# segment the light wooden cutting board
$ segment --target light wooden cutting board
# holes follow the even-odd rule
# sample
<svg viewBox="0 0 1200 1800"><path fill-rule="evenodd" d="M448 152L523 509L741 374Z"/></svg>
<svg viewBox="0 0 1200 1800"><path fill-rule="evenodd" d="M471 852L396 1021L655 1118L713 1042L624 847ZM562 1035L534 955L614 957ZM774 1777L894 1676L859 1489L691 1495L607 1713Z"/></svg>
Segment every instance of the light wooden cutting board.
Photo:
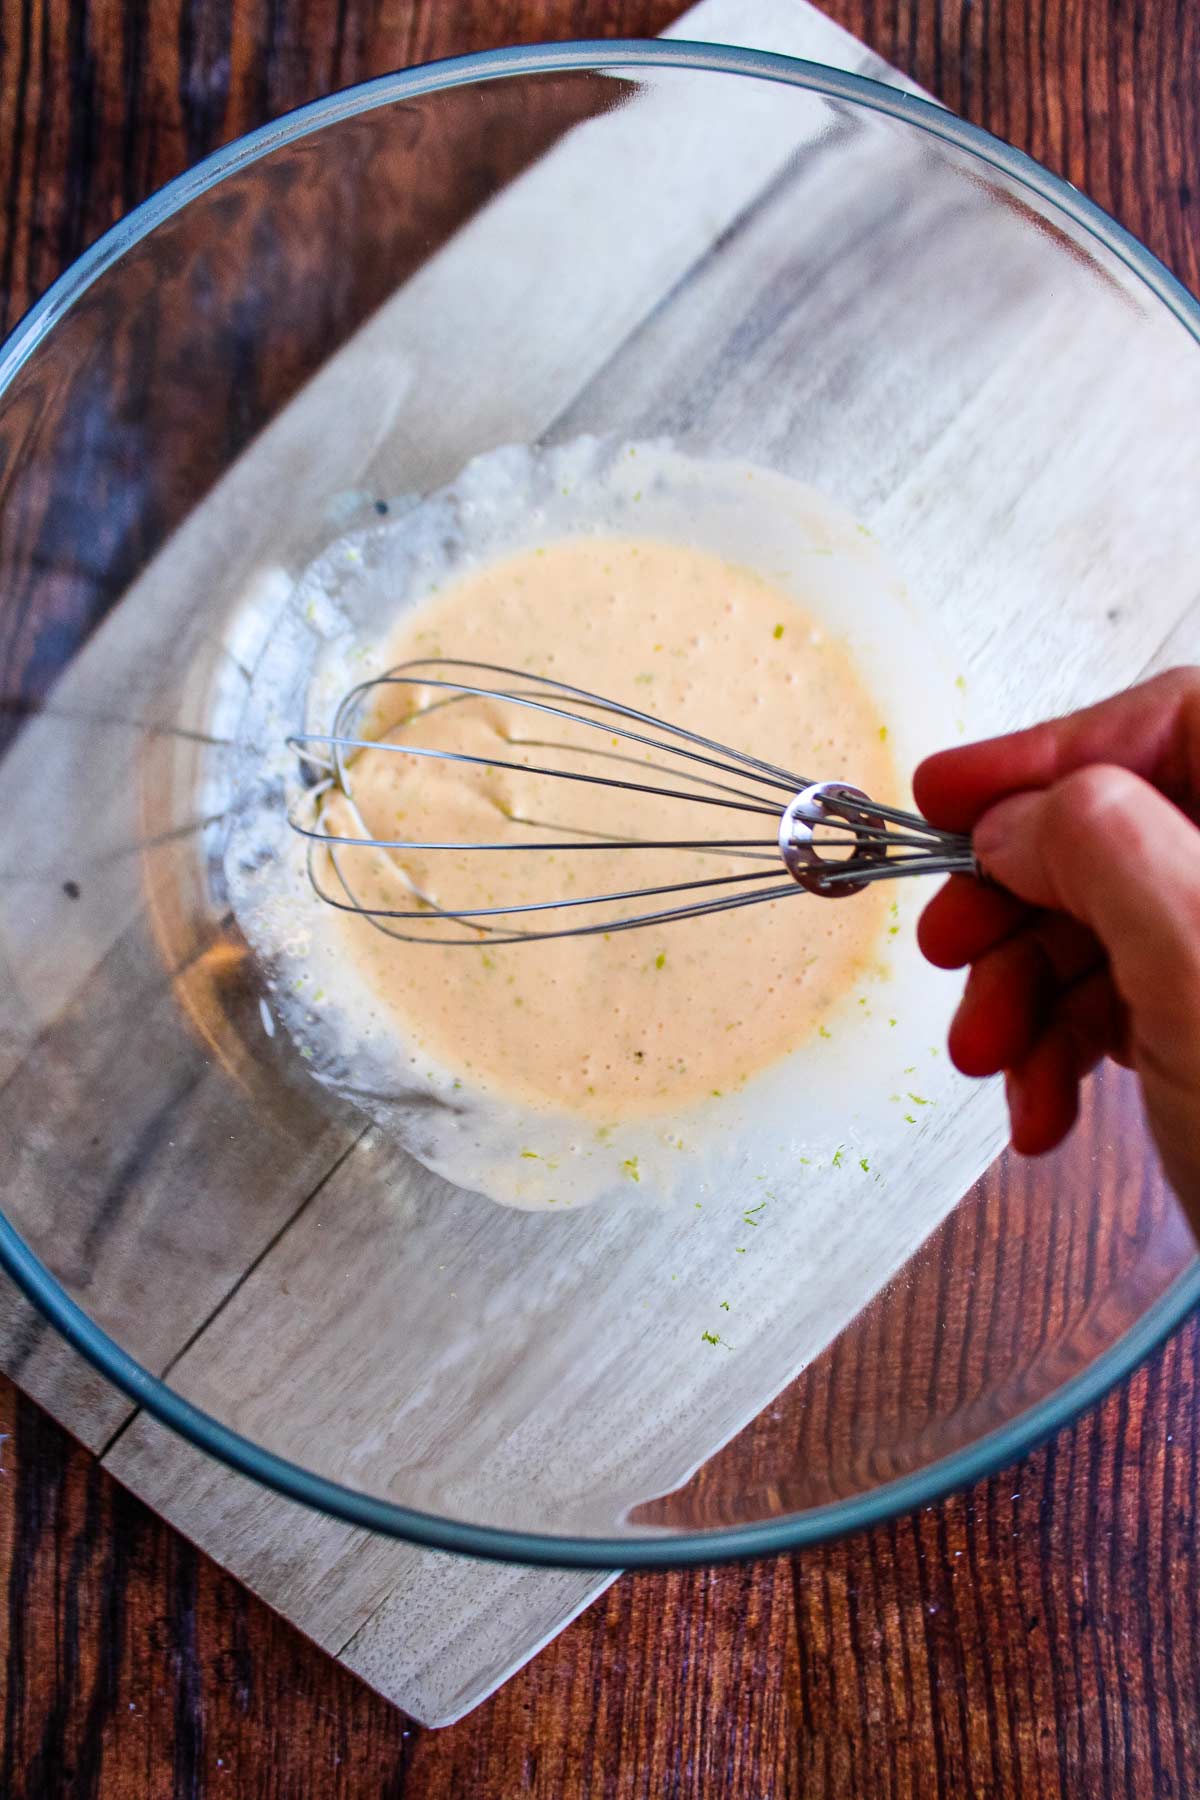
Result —
<svg viewBox="0 0 1200 1800"><path fill-rule="evenodd" d="M1031 413L1070 414L1094 467L1110 470L1115 501L1133 447L1142 476L1196 491L1197 455L1179 447L1194 395L1179 395L1154 442L1129 446L1124 402L1153 378L1153 366L1132 360L1122 378L1089 385L1088 370L1110 373L1111 345L1102 331L1081 349L1073 310L1016 257L1002 278L979 253L978 219L915 174L905 226L939 234L955 336L910 335L960 373L940 415L924 405L920 362L903 354L906 313L928 310L919 280L890 279L888 330L875 332L877 369L863 391L880 416L899 420L895 477L866 487L854 465L809 467L804 422L774 406L772 366L805 355L770 296L795 265L797 197L811 195L805 228L826 252L829 309L861 304L871 266L903 238L892 220L854 218L857 240L819 177L820 142L799 142L788 93L747 84L746 111L722 124L682 115L667 91L640 96L644 125L677 150L650 180L631 150L621 209L579 221L572 320L522 391L522 436L571 436L598 416L635 436L662 417L662 399L691 361L697 413L754 419L745 448L831 490L957 603L954 630L966 668L1013 712L1113 686L1145 667L1150 649L1195 655L1200 617L1177 543L1142 544L1146 570L1135 609L1120 590L1138 520L1126 517L1108 546L1072 540L1053 471L1030 461ZM125 1182L119 1226L98 1219L116 1177L101 1140L69 1225L108 1299L103 1322L120 1338L122 1311L140 1306L137 1246L148 1232L171 1233L177 1291L156 1294L152 1362L193 1397L227 1392L273 1283L307 1278L323 1231L371 1234L372 1186L356 1121L308 1117L301 1097L246 1136L210 1130L220 1086L199 1052L191 1069L155 1050L170 1039L176 989L137 991L147 967L135 860L113 857L76 903L51 895L34 917L4 920L0 954L14 972L0 1016L0 1125L46 1110L45 1135L25 1138L12 1175L22 1219L37 1219L40 1193L55 1191L55 1103L70 1117L65 1090L136 1009L140 1027L121 1078L123 1117L145 1116L146 1157ZM423 268L270 427L138 583L139 608L118 608L60 687L53 731L33 722L9 755L7 791L21 807L21 766L94 787L96 844L141 843L152 829L96 753L96 720L64 728L71 686L129 684L138 610L177 621L189 657L215 654L189 626L188 583L218 567L230 597L328 537L324 505L336 489L394 492L414 441L435 480L452 475L469 449L515 435L511 397L496 415L488 382L464 383L449 407L440 379L423 392L419 373L468 340L485 368L499 366L529 335L527 268L602 144L618 170L629 136L620 112L578 128ZM318 1642L425 1724L447 1724L478 1703L607 1586L612 1577L484 1565L413 1549L328 1520L256 1487L175 1438L84 1366L22 1302L6 1294L0 1333L4 1366L134 1490ZM802 0L704 0L677 23L675 35L779 50L902 83L901 78ZM884 1256L854 1264L827 1312L814 1311L780 1368L810 1359L935 1224L971 1177L988 1129L970 1129ZM976 539L1017 509L1031 544L1030 585L1003 613L971 603L981 590ZM736 390L702 362L749 283L760 297L757 348L743 356ZM959 481L977 537L923 536L923 492ZM466 258L515 271L491 291L485 322L459 315ZM1073 615L1071 572L1111 558L1114 603ZM191 1155L216 1199L199 1221L166 1200ZM1005 402L1030 366L1050 367L1070 337L1070 376L1010 409ZM82 905L94 964L87 972L54 953L57 906L78 938ZM1063 606L1051 616L1033 583L1050 541L1061 563ZM268 502L283 464L294 496L288 542ZM201 945L175 973L183 991L205 961ZM735 249L710 262L712 242L736 226ZM238 1196L268 1193L251 1222ZM169 1160L153 1136L172 1120ZM191 1115L206 1123L193 1147L186 1138ZM249 1398L239 1422L254 1435ZM689 420L673 434L686 450Z"/></svg>

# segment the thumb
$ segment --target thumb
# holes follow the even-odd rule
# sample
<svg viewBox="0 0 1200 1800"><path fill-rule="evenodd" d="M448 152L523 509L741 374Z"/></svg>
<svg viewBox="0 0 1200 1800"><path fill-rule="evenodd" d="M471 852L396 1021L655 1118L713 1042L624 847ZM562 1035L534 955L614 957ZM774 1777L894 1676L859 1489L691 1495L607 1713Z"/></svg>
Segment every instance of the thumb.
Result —
<svg viewBox="0 0 1200 1800"><path fill-rule="evenodd" d="M1068 913L1090 928L1105 948L1115 986L1130 1016L1131 1058L1141 1080L1149 1118L1169 1176L1200 1230L1200 832L1184 814L1146 781L1122 768L1100 765L1077 770L1046 789L1012 796L988 810L975 830L974 847L985 872L1028 903Z"/></svg>

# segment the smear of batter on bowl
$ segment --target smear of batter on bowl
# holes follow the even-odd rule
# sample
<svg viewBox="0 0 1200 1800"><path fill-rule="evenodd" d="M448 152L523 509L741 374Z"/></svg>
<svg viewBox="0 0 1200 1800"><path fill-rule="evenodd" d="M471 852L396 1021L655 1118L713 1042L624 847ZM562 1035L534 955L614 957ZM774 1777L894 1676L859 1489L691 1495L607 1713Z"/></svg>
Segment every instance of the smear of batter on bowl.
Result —
<svg viewBox="0 0 1200 1800"><path fill-rule="evenodd" d="M451 947L398 941L351 913L337 915L345 951L406 1039L475 1089L595 1119L672 1112L724 1094L813 1037L878 956L889 900L876 888L843 903L814 901L784 878L779 900L702 919L548 942ZM584 536L548 542L481 566L407 614L380 654L385 667L441 656L503 665L582 686L814 778L847 774L880 800L900 798L882 716L846 645L761 574L717 554L651 538ZM428 710L437 689L386 686L363 727L365 737L463 752L485 760L471 766L368 749L355 756L350 773L359 818L376 838L511 843L501 852L343 850L343 865L360 900L382 908L411 906L413 888L445 908L520 904L747 871L746 860L728 852L572 849L599 834L655 838L731 837L757 840L776 873L773 820L499 768L496 763L547 764L644 780L656 753L611 739L612 761L595 761L595 734L491 699L471 698ZM325 807L325 828L352 836L362 828L338 796ZM585 911L522 921L548 928L600 918ZM562 841L553 851L520 848L529 839Z"/></svg>

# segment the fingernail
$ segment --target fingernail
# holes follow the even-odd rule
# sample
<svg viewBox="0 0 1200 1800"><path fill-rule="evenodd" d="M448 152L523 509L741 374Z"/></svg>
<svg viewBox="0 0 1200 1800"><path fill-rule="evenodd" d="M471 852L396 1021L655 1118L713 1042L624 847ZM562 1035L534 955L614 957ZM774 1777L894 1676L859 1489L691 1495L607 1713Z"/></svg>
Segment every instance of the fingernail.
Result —
<svg viewBox="0 0 1200 1800"><path fill-rule="evenodd" d="M1041 802L1041 795L1035 792L1026 792L1013 795L999 802L988 810L979 821L973 833L973 846L980 861L986 863L989 857L1002 854L1005 846L1025 832Z"/></svg>

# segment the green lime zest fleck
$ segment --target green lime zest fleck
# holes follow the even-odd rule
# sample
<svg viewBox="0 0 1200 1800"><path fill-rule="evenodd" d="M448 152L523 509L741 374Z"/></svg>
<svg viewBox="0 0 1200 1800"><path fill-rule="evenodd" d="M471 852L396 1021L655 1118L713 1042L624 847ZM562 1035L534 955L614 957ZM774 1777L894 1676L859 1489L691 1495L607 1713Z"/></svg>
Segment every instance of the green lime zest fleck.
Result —
<svg viewBox="0 0 1200 1800"><path fill-rule="evenodd" d="M622 1170L626 1177L636 1182L640 1182L640 1175L638 1158L634 1156L624 1160L621 1165Z"/></svg>
<svg viewBox="0 0 1200 1800"><path fill-rule="evenodd" d="M832 1159L832 1167L837 1168L843 1167L844 1155L844 1146L839 1146L834 1153Z"/></svg>
<svg viewBox="0 0 1200 1800"><path fill-rule="evenodd" d="M915 1125L917 1121L912 1114L905 1114L904 1117L905 1122Z"/></svg>
<svg viewBox="0 0 1200 1800"><path fill-rule="evenodd" d="M784 634L784 625L781 623L777 623L774 628L773 636L775 640L780 640Z"/></svg>
<svg viewBox="0 0 1200 1800"><path fill-rule="evenodd" d="M523 1149L520 1154L522 1159L541 1160L540 1154L529 1149Z"/></svg>
<svg viewBox="0 0 1200 1800"><path fill-rule="evenodd" d="M665 952L659 952L655 959L655 968L659 970L664 968L666 960Z"/></svg>
<svg viewBox="0 0 1200 1800"><path fill-rule="evenodd" d="M723 1301L719 1303L722 1310L730 1311L730 1305L728 1301Z"/></svg>
<svg viewBox="0 0 1200 1800"><path fill-rule="evenodd" d="M831 1039L832 1034L823 1024L819 1028L819 1036L824 1039Z"/></svg>
<svg viewBox="0 0 1200 1800"><path fill-rule="evenodd" d="M701 1333L701 1340L714 1346L720 1345L727 1348L731 1348L725 1340L718 1334L708 1331Z"/></svg>
<svg viewBox="0 0 1200 1800"><path fill-rule="evenodd" d="M879 726L879 738L881 742L886 742L888 737L888 727L884 725Z"/></svg>
<svg viewBox="0 0 1200 1800"><path fill-rule="evenodd" d="M929 1100L913 1092L909 1091L907 1096L915 1105L924 1106L931 1104Z"/></svg>

